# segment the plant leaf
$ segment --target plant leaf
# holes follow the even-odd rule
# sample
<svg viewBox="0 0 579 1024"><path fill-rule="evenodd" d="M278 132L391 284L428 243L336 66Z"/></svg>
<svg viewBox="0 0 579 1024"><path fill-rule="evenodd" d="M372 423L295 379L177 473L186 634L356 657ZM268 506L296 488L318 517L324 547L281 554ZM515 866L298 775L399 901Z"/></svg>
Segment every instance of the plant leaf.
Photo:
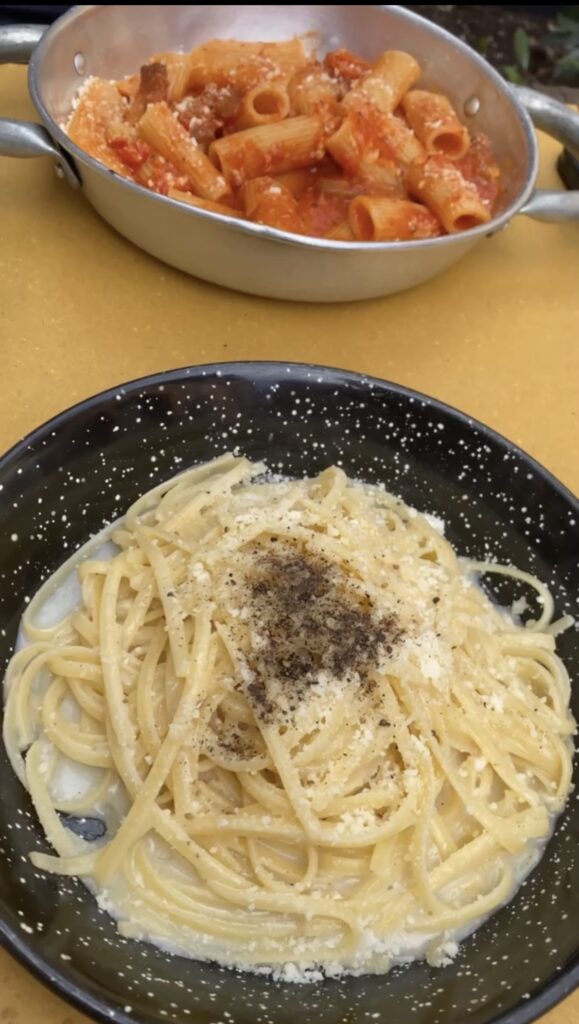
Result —
<svg viewBox="0 0 579 1024"><path fill-rule="evenodd" d="M558 12L555 19L557 27L561 31L567 33L572 33L577 32L579 25L579 7L578 10L578 14L570 16L570 12L564 13Z"/></svg>
<svg viewBox="0 0 579 1024"><path fill-rule="evenodd" d="M508 81L514 84L524 84L524 78L521 69L515 65L511 65L509 66L503 66L502 69L504 75Z"/></svg>
<svg viewBox="0 0 579 1024"><path fill-rule="evenodd" d="M513 42L515 55L520 68L524 71L528 71L530 60L530 43L528 34L523 28L519 27L514 31Z"/></svg>
<svg viewBox="0 0 579 1024"><path fill-rule="evenodd" d="M558 48L566 48L571 47L579 43L579 22L577 28L573 33L560 31L555 30L547 33L542 37L541 42L547 47L552 46Z"/></svg>
<svg viewBox="0 0 579 1024"><path fill-rule="evenodd" d="M564 55L561 59L557 61L554 72L554 77L556 81L568 81L576 79L579 80L579 47Z"/></svg>

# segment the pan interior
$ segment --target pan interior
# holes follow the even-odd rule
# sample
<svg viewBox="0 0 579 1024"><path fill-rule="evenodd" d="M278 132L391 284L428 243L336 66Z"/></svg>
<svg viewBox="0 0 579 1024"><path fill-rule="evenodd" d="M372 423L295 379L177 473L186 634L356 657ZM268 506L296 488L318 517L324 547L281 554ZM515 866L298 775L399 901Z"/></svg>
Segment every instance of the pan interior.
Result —
<svg viewBox="0 0 579 1024"><path fill-rule="evenodd" d="M446 93L472 132L483 131L489 136L504 179L499 208L506 209L518 200L535 171L534 146L527 124L513 102L508 87L481 57L435 26L398 7L367 5L230 6L154 5L97 5L78 8L63 17L47 34L37 50L31 66L31 88L44 118L62 125L68 117L74 95L86 77L93 75L113 80L133 72L154 53L169 50L186 50L213 37L247 40L280 40L304 33L321 52L343 46L372 60L384 49L403 49L413 54L424 69L420 85ZM478 100L478 110L472 117L464 113L473 97ZM75 67L82 66L83 74L79 75ZM78 53L85 59L79 66Z"/></svg>

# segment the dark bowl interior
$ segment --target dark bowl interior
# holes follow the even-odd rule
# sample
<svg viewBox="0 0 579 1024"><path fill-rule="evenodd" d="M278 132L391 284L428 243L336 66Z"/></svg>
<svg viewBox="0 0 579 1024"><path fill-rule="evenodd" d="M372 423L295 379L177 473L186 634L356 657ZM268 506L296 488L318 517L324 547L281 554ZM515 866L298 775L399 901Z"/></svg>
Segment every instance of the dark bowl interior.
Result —
<svg viewBox="0 0 579 1024"><path fill-rule="evenodd" d="M432 400L384 382L336 370L296 365L257 363L182 369L131 383L82 403L33 433L0 461L0 653L3 668L12 650L18 623L27 598L89 535L120 514L137 495L183 468L234 447L292 475L311 474L336 461L353 477L382 482L412 505L444 516L448 537L464 555L498 558L534 572L553 587L558 612L572 609L578 581L577 502L546 471L502 438L463 415ZM121 1022L225 1024L360 1024L372 1021L393 1024L522 1024L537 1017L579 982L579 860L576 855L579 832L578 800L573 794L541 863L513 901L463 945L455 963L441 970L418 963L385 976L331 980L302 988L165 955L148 945L123 940L80 882L45 876L30 867L26 855L33 848L48 849L26 794L12 773L2 747L0 817L0 933L7 947L41 978L96 1018ZM560 638L560 651L572 675L579 667L579 635L572 628ZM513 598L512 584L503 584L496 594L504 604ZM574 712L579 718L579 691L574 691Z"/></svg>

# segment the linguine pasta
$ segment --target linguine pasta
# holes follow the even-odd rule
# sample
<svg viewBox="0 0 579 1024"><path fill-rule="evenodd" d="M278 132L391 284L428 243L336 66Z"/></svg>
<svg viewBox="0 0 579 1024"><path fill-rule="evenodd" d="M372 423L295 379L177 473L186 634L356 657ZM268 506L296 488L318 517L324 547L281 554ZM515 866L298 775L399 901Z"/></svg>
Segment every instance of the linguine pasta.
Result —
<svg viewBox="0 0 579 1024"><path fill-rule="evenodd" d="M82 877L118 922L119 932L187 955L245 968L276 970L291 981L318 967L327 972L385 972L392 963L424 956L439 964L456 951L455 942L508 900L537 859L570 790L573 722L569 710L569 680L555 649L551 596L537 580L517 570L460 561L435 522L380 488L352 482L335 466L309 480L276 480L244 458L226 455L162 484L138 500L109 535L109 550L83 548L34 598L23 619L25 641L7 668L4 738L14 769L27 788L54 854L31 853L38 869ZM539 621L521 627L487 598L474 579L481 570L507 573L536 587L543 610ZM78 597L59 622L47 626L45 610L74 569L79 581ZM88 843L66 827L63 815L99 818L102 837Z"/></svg>

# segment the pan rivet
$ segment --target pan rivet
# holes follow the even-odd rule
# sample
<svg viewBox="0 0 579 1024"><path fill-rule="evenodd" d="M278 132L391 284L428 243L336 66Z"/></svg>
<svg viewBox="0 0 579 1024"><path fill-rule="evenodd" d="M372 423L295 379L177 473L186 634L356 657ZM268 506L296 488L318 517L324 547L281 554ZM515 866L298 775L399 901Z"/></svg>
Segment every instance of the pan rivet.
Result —
<svg viewBox="0 0 579 1024"><path fill-rule="evenodd" d="M59 164L55 164L54 171L55 169L55 173L58 178L63 179L65 175L65 173L63 167Z"/></svg>
<svg viewBox="0 0 579 1024"><path fill-rule="evenodd" d="M74 68L78 75L84 75L86 70L85 58L82 52L78 52L74 55L73 62Z"/></svg>
<svg viewBox="0 0 579 1024"><path fill-rule="evenodd" d="M467 116L471 117L475 115L479 112L480 108L480 100L475 96L471 96L465 101L464 106L464 112Z"/></svg>

